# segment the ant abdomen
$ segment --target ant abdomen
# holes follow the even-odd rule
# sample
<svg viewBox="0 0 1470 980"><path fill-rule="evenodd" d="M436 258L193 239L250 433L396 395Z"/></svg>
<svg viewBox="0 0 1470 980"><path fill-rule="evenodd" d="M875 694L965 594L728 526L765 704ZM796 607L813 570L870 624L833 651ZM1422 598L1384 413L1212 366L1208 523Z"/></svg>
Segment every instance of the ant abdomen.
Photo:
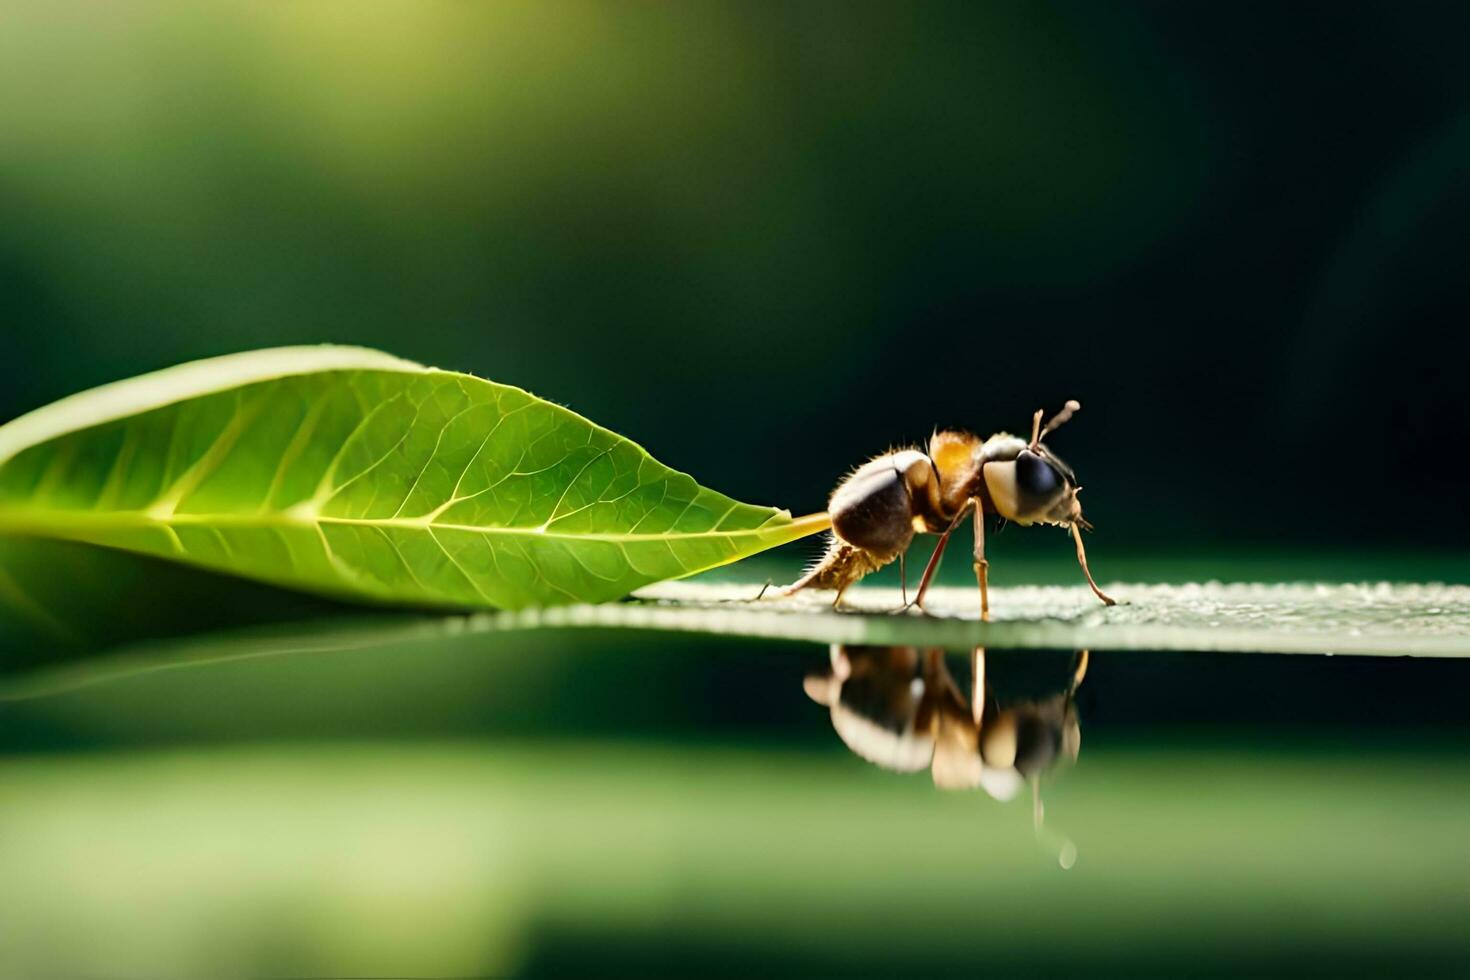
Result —
<svg viewBox="0 0 1470 980"><path fill-rule="evenodd" d="M890 558L907 548L914 534L914 502L909 483L901 466L905 461L901 457L920 454L908 452L877 457L863 465L836 489L828 505L834 532L841 540L881 558Z"/></svg>
<svg viewBox="0 0 1470 980"><path fill-rule="evenodd" d="M916 516L931 507L936 486L932 461L925 453L910 449L882 455L860 466L837 487L828 504L833 527L831 544L826 554L806 575L783 591L786 595L808 587L836 589L839 599L847 586L904 555L916 531Z"/></svg>

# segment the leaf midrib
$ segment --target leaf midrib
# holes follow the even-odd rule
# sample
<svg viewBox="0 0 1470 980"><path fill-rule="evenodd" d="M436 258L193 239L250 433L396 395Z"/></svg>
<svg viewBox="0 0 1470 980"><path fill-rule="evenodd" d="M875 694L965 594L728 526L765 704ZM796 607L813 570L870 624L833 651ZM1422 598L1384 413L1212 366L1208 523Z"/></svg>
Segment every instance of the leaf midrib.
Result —
<svg viewBox="0 0 1470 980"><path fill-rule="evenodd" d="M121 511L106 513L23 508L0 508L0 534L17 534L47 537L76 538L84 530L134 530L151 528L208 527L317 529L326 526L360 526L386 530L453 531L571 541L598 541L616 543L747 536L777 530L801 529L806 533L817 533L830 522L824 512L776 522L769 520L753 528L724 531L716 529L692 532L606 533L573 533L549 530L545 525L511 527L467 524L409 518L352 518L288 510L262 513L176 513L165 518L142 511Z"/></svg>

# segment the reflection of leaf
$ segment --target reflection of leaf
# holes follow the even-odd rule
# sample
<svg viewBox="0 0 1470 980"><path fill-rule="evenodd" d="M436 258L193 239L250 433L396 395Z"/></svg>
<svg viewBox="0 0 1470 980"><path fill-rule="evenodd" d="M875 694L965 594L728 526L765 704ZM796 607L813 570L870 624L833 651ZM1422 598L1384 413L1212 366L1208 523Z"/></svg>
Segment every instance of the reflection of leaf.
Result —
<svg viewBox="0 0 1470 980"><path fill-rule="evenodd" d="M300 623L365 613L343 603L212 573L155 558L72 542L0 535L0 672L14 673L30 667L86 663L86 656L121 646L276 623Z"/></svg>
<svg viewBox="0 0 1470 980"><path fill-rule="evenodd" d="M108 654L74 648L33 671L14 661L0 677L0 699L49 693L141 671L245 658L483 638L487 645L502 634L545 629L646 630L827 643L1039 649L1154 650L1407 655L1431 657L1470 657L1470 587L1453 585L1265 585L1259 584L1117 585L1125 604L1104 609L1083 586L992 588L994 622L979 623L974 588L935 587L926 603L934 615L889 615L900 599L897 590L860 587L848 590L844 599L862 612L834 612L821 594L753 601L758 585L656 584L637 593L637 601L448 615L397 612L372 615L348 608L292 609L262 592L249 608L230 612L215 633L146 642L142 621L133 624L132 644ZM208 596L209 584L194 584L190 595Z"/></svg>
<svg viewBox="0 0 1470 980"><path fill-rule="evenodd" d="M705 570L826 528L824 514L793 521L786 511L737 503L658 463L637 445L568 411L518 389L356 348L320 347L267 350L197 362L70 397L0 428L0 534L90 543L155 556L281 585L349 598L424 605L518 607L617 598L644 584ZM48 618L11 580L0 579L0 597L35 622Z"/></svg>

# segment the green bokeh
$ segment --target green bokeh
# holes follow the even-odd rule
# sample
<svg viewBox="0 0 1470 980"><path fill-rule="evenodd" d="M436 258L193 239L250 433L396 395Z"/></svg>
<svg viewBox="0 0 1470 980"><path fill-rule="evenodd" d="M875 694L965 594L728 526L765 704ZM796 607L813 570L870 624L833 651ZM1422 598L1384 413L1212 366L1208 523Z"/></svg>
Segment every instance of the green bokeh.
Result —
<svg viewBox="0 0 1470 980"><path fill-rule="evenodd" d="M0 970L91 975L419 976L695 973L735 977L756 970L855 974L1092 973L1213 976L1301 969L1338 975L1451 974L1470 954L1462 924L1470 853L1461 834L1470 776L1458 761L1357 747L1350 753L1289 749L1263 757L1189 745L1105 751L1046 791L1049 824L1034 837L1026 804L1003 805L865 769L857 759L801 753L571 741L533 746L469 743L176 753L10 765L0 780L0 857L8 871L0 907L14 938L0 949ZM1056 862L1068 837L1078 853L1070 872ZM1364 793L1359 776L1375 772L1375 791Z"/></svg>

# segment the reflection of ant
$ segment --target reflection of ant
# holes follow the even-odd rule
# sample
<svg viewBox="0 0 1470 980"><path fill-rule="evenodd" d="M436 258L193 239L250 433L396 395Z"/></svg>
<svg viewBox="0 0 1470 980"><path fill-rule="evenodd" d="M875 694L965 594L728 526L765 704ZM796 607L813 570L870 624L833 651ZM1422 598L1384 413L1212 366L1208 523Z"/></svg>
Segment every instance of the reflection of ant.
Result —
<svg viewBox="0 0 1470 980"><path fill-rule="evenodd" d="M968 703L948 668L942 649L832 645L829 670L807 675L803 688L814 701L829 708L834 729L852 752L880 767L903 773L930 769L935 785L946 790L980 788L997 800L1010 800L1029 782L1033 792L1033 814L1038 834L1042 834L1042 810L1039 792L1039 777L1064 759L1075 763L1080 747L1080 729L1074 697L1087 672L1089 651L1078 652L1067 689L1043 700L999 704L986 689L984 648L976 648L971 655L973 683ZM1061 843L1061 864L1070 867L1076 849L1067 840Z"/></svg>

